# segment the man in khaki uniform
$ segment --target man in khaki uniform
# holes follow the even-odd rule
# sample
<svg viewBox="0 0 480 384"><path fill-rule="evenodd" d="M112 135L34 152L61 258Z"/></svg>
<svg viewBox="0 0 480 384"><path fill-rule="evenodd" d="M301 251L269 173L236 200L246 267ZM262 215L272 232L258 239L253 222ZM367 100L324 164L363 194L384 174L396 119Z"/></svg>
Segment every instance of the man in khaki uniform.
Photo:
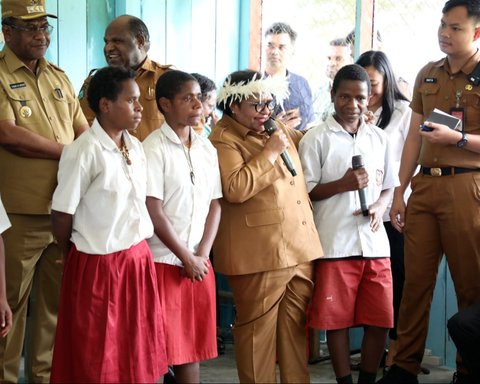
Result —
<svg viewBox="0 0 480 384"><path fill-rule="evenodd" d="M105 43L104 52L107 63L111 66L121 66L132 69L137 72L136 81L140 89L140 102L143 108L141 123L135 130L129 132L142 141L147 137L150 132L160 127L164 120L163 115L160 113L156 104L155 93L155 87L157 79L171 66L162 66L148 58L147 55L150 45L148 29L141 19L129 15L124 15L116 18L107 26L104 39ZM93 122L95 115L88 105L86 97L89 83L94 71L92 71L84 83L79 95L81 107L89 123Z"/></svg>
<svg viewBox="0 0 480 384"><path fill-rule="evenodd" d="M62 273L61 254L51 232L50 217L51 198L56 185L58 162L64 145L70 143L88 127L70 81L62 70L46 61L44 56L49 45L51 28L46 17L57 17L45 12L44 0L2 0L2 29L5 40L5 47L0 53L0 192L12 227L4 233L6 257L7 297L13 312L13 328L6 338L0 339L0 382L18 382L19 366L25 333L27 309L29 305L29 338L26 344L25 370L30 382L49 382L59 294ZM34 295L29 303L29 297L33 286Z"/></svg>

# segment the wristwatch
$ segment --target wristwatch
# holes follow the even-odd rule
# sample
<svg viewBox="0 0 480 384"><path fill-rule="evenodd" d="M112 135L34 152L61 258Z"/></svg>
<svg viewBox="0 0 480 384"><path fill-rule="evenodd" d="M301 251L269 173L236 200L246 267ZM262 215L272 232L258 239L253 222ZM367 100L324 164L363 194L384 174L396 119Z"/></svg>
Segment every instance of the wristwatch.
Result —
<svg viewBox="0 0 480 384"><path fill-rule="evenodd" d="M462 137L456 144L457 147L459 148L463 148L468 142L467 136L465 132L462 132Z"/></svg>

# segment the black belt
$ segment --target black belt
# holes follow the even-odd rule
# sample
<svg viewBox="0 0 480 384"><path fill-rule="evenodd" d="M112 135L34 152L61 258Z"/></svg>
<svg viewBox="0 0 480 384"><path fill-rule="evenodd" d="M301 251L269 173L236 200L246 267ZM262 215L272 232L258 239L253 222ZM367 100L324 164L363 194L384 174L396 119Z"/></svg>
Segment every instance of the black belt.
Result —
<svg viewBox="0 0 480 384"><path fill-rule="evenodd" d="M471 172L480 172L480 168L474 168L452 167L425 167L421 166L421 172L425 175L435 176L436 177L441 176L445 176L459 174Z"/></svg>

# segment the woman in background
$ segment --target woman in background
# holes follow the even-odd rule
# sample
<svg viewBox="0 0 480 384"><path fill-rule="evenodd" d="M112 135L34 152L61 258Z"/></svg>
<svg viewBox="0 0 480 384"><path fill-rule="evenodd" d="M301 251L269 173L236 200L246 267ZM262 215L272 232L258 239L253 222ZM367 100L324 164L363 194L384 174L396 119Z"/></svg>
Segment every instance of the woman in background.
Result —
<svg viewBox="0 0 480 384"><path fill-rule="evenodd" d="M381 51L367 51L360 56L356 63L365 68L369 76L371 84L371 96L368 103L368 110L374 114L372 123L383 129L389 137L390 145L397 168L396 173L398 174L403 147L409 129L411 113L408 100L399 89L391 64L387 56ZM387 370L392 363L396 348L396 329L405 276L404 261L404 241L403 234L394 229L390 221L389 215L392 201L391 200L384 214L384 223L390 244L391 264L393 284L394 327L389 331L390 342L385 365ZM404 197L406 201L410 193L410 188Z"/></svg>

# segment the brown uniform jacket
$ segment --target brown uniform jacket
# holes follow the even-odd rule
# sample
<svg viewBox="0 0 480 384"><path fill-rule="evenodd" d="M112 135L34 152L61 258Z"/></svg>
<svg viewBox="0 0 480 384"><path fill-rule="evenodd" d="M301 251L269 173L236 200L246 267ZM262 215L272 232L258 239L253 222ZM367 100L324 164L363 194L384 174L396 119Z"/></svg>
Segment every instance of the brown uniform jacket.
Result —
<svg viewBox="0 0 480 384"><path fill-rule="evenodd" d="M300 162L296 148L304 133L281 126L291 142L289 152L298 175L293 178L280 158L273 166L263 153L263 136L256 133L241 125L225 114L216 125L209 138L217 150L219 161L223 193L221 201L222 214L218 232L214 245L214 260L216 270L227 275L239 275L279 269L297 265L323 256L323 252L313 218L312 211Z"/></svg>
<svg viewBox="0 0 480 384"><path fill-rule="evenodd" d="M137 71L136 80L140 90L140 103L143 108L141 122L137 128L129 133L133 135L142 141L154 130L160 127L165 119L158 109L155 96L155 88L157 79L172 66L166 65L161 65L151 60L147 57L145 61ZM94 112L89 108L87 97L88 86L95 70L93 70L84 82L79 94L80 104L83 111L90 125L91 125L95 117Z"/></svg>
<svg viewBox="0 0 480 384"><path fill-rule="evenodd" d="M15 120L16 125L23 127L48 139L64 144L70 144L74 139L74 130L87 124L72 85L68 78L62 70L48 62L43 58L39 60L39 70L36 77L17 57L6 45L0 54L0 121L7 120ZM0 193L7 212L13 214L50 214L51 200L57 181L58 161L54 160L22 157L14 154L0 146Z"/></svg>
<svg viewBox="0 0 480 384"><path fill-rule="evenodd" d="M421 69L416 78L412 101L410 105L413 111L423 115L425 120L433 109L437 108L449 114L452 107L457 107L464 108L465 112L464 128L466 133L480 134L480 86L475 86L468 81L468 77L480 60L480 52L477 52L464 66L458 73L452 75L447 58L435 62L431 62ZM480 168L480 155L476 153L451 145L442 145L431 143L423 138L419 158L419 164L428 167L439 167L452 166L472 168Z"/></svg>

